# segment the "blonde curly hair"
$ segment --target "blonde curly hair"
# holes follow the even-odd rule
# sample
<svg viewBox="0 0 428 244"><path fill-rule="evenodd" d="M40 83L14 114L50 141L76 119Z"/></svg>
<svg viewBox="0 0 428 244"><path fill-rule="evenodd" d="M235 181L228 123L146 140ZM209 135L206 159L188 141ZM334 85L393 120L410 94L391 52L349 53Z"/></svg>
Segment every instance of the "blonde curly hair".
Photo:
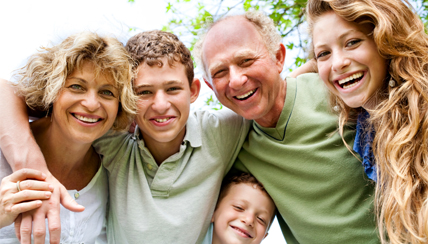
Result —
<svg viewBox="0 0 428 244"><path fill-rule="evenodd" d="M207 20L207 24L204 32L200 36L197 42L196 42L192 53L197 63L203 70L203 75L207 80L211 81L203 61L203 47L207 33L216 25L221 22L225 21L231 18L240 17L244 18L254 25L257 31L260 35L273 60L276 60L276 54L279 48L282 38L274 24L273 20L266 15L260 11L248 11L241 15L232 15L221 18L214 22Z"/></svg>
<svg viewBox="0 0 428 244"><path fill-rule="evenodd" d="M375 109L370 111L370 122L376 132L373 144L373 148L376 164L378 169L376 193L376 207L378 226L382 242L401 243L428 243L428 237L428 63L428 36L425 32L423 23L410 7L410 2L398 0L309 0L306 9L311 34L314 24L320 16L329 11L333 11L345 20L359 23L370 23L373 27L373 38L381 55L388 60L388 75L382 88L379 92L379 100ZM339 129L341 133L347 122L355 119L360 110L350 108L338 97L331 94L331 102L340 107L339 114ZM395 79L397 85L393 87L388 86L389 78Z"/></svg>
<svg viewBox="0 0 428 244"><path fill-rule="evenodd" d="M88 61L94 64L94 71L96 75L103 74L107 75L113 79L119 92L119 100L120 104L116 120L113 125L112 129L117 130L121 130L127 128L132 117L136 112L136 97L133 92L131 81L132 76L131 61L122 43L115 38L109 37L101 37L95 33L87 32L83 32L71 36L67 38L59 44L52 47L42 47L40 51L35 54L30 56L25 66L18 70L13 76L17 78L17 83L11 85L15 86L18 94L24 97L27 104L30 108L43 111L49 111L50 106L55 102L60 91L63 87L68 76L75 70L80 70L84 62Z"/></svg>

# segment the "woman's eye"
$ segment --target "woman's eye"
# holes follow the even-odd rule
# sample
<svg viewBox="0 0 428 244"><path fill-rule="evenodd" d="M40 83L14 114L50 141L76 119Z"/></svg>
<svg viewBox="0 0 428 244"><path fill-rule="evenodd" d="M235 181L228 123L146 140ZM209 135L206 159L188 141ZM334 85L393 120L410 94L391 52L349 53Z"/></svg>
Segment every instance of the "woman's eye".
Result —
<svg viewBox="0 0 428 244"><path fill-rule="evenodd" d="M361 40L357 39L356 40L352 40L347 43L346 46L349 47L353 46L361 42Z"/></svg>
<svg viewBox="0 0 428 244"><path fill-rule="evenodd" d="M316 59L318 59L328 55L330 53L328 51L325 51L318 53L316 57Z"/></svg>
<svg viewBox="0 0 428 244"><path fill-rule="evenodd" d="M100 93L103 95L110 96L114 97L114 93L108 90L102 90Z"/></svg>
<svg viewBox="0 0 428 244"><path fill-rule="evenodd" d="M74 90L83 90L83 87L77 84L73 84L68 87Z"/></svg>

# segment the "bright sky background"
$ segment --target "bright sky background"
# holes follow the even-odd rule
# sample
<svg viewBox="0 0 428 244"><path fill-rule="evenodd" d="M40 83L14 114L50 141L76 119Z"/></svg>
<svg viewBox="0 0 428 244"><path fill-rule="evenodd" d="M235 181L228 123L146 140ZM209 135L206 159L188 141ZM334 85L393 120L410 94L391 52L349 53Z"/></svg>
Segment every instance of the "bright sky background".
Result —
<svg viewBox="0 0 428 244"><path fill-rule="evenodd" d="M25 62L26 58L35 52L40 46L49 46L60 42L71 34L82 31L95 31L101 34L109 34L115 36L124 43L131 36L141 31L159 29L167 23L168 19L166 12L167 1L135 0L135 3L129 3L125 0L76 0L72 1L58 0L7 0L1 0L0 5L0 31L2 38L0 45L0 78L10 79L13 70L22 66ZM278 244L285 243L278 225L275 222L263 244ZM193 106L199 108L210 94L208 87L203 83L202 95ZM293 63L292 58L288 58L287 64ZM129 32L129 28L136 28L136 31Z"/></svg>

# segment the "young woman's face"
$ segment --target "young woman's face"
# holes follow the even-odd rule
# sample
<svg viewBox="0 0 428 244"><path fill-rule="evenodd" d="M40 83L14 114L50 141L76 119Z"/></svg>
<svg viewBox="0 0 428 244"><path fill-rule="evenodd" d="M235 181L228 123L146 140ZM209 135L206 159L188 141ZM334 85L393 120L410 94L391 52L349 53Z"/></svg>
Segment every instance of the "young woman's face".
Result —
<svg viewBox="0 0 428 244"><path fill-rule="evenodd" d="M330 11L320 16L314 25L313 32L313 37L314 53L317 61L318 71L321 78L327 86L329 90L340 97L349 106L353 108L364 107L370 98L372 98L380 88L384 82L387 70L387 65L386 61L379 53L376 45L370 34L372 30L369 24L360 25L353 22L349 22L345 20L332 11Z"/></svg>
<svg viewBox="0 0 428 244"><path fill-rule="evenodd" d="M91 143L107 132L112 126L117 116L119 104L119 92L115 86L111 78L102 74L95 76L93 69L93 64L89 62L85 62L80 70L76 70L68 76L62 89L59 93L57 99L53 104L52 123L55 128L59 128L59 133L69 140L78 143Z"/></svg>

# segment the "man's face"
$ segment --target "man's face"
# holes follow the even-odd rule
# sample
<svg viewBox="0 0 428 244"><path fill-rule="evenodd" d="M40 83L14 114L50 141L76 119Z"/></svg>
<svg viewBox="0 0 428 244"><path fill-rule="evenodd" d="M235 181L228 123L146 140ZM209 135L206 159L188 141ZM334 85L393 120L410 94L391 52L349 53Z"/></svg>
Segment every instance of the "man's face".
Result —
<svg viewBox="0 0 428 244"><path fill-rule="evenodd" d="M221 103L242 116L247 119L260 119L272 112L275 107L276 99L281 88L281 79L280 74L283 68L285 49L283 49L284 53L280 53L273 59L256 29L251 23L242 17L233 17L217 24L210 30L206 37L203 47L203 58L208 78L207 84L211 87Z"/></svg>
<svg viewBox="0 0 428 244"><path fill-rule="evenodd" d="M138 114L136 118L137 123L141 131L146 144L155 143L173 143L177 141L181 142L185 134L185 127L189 115L190 105L198 97L200 85L198 80L195 80L190 87L186 74L184 65L180 63L174 63L173 67L169 66L167 59L162 58L163 66L157 65L150 66L145 63L140 64L134 86L134 90L139 97L138 104Z"/></svg>

